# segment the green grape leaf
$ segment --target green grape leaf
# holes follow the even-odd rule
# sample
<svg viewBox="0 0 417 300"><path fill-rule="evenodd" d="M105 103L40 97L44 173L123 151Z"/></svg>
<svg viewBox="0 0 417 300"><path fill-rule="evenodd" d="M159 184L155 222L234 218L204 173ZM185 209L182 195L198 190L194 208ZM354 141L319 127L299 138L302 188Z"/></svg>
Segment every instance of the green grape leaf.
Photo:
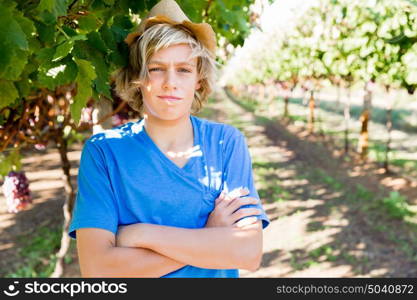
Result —
<svg viewBox="0 0 417 300"><path fill-rule="evenodd" d="M115 0L102 0L105 4L109 6L113 6L115 2Z"/></svg>
<svg viewBox="0 0 417 300"><path fill-rule="evenodd" d="M11 80L18 80L26 65L28 61L28 52L17 49L15 49L13 54L10 59L9 63L4 69L0 71L0 77L4 79Z"/></svg>
<svg viewBox="0 0 417 300"><path fill-rule="evenodd" d="M70 108L72 117L77 125L81 117L81 110L86 104L89 99L92 95L92 90L91 83L96 77L96 73L92 64L88 60L74 58L78 68L78 74L76 79L77 85L77 93Z"/></svg>
<svg viewBox="0 0 417 300"><path fill-rule="evenodd" d="M189 1L185 0L187 1L181 1L179 4L181 8L182 8L184 12L189 18L195 22L200 22L202 21L202 17L201 10L200 10L195 6L198 6L205 5L204 1Z"/></svg>
<svg viewBox="0 0 417 300"><path fill-rule="evenodd" d="M105 62L100 52L96 51L97 54L90 58L90 60L92 63L94 67L95 71L97 75L96 79L94 80L95 90L99 93L104 95L109 98L111 98L110 88L109 81L109 71L108 66Z"/></svg>
<svg viewBox="0 0 417 300"><path fill-rule="evenodd" d="M6 44L14 45L13 46L22 50L28 50L28 44L25 32L22 29L20 25L16 20L13 15L11 9L7 8L0 2L0 28L2 29L0 32L0 47Z"/></svg>
<svg viewBox="0 0 417 300"><path fill-rule="evenodd" d="M71 39L73 41L82 40L86 40L88 39L86 35L78 34L79 35L72 36Z"/></svg>
<svg viewBox="0 0 417 300"><path fill-rule="evenodd" d="M66 15L67 7L67 1L65 0L41 0L37 8L41 11L47 11L49 12L56 18L60 16Z"/></svg>
<svg viewBox="0 0 417 300"><path fill-rule="evenodd" d="M104 53L107 53L109 50L107 46L101 37L101 35L97 32L90 32L92 33L88 34L88 44L89 44L96 49L99 50Z"/></svg>
<svg viewBox="0 0 417 300"><path fill-rule="evenodd" d="M18 98L18 92L13 82L4 80L0 80L0 92L1 90L0 97L0 109L7 106L15 101L16 98Z"/></svg>
<svg viewBox="0 0 417 300"><path fill-rule="evenodd" d="M20 154L19 149L16 149L16 148L12 151L11 151L8 157L9 161L10 161L12 166L15 171L17 171L21 170L22 166L21 159L22 158Z"/></svg>
<svg viewBox="0 0 417 300"><path fill-rule="evenodd" d="M98 25L99 25L98 20L94 15L91 14L78 18L78 23L80 31L85 32L83 33L88 33L97 29Z"/></svg>
<svg viewBox="0 0 417 300"><path fill-rule="evenodd" d="M0 153L0 176L3 177L7 176L7 175L12 169L12 163L9 157L10 156L6 156L2 153Z"/></svg>
<svg viewBox="0 0 417 300"><path fill-rule="evenodd" d="M118 49L117 48L117 45L112 31L105 25L103 25L100 30L101 35L103 40L109 49L114 50Z"/></svg>
<svg viewBox="0 0 417 300"><path fill-rule="evenodd" d="M20 13L15 13L14 17L25 34L27 40L32 41L32 42L37 40L36 35L36 29L33 22L29 19L25 17ZM28 47L28 49L24 49L24 50L28 50L30 51L34 49L29 49L32 47Z"/></svg>
<svg viewBox="0 0 417 300"><path fill-rule="evenodd" d="M145 11L146 7L146 5L145 1L129 0L128 1L129 8L133 11L131 12L135 14Z"/></svg>
<svg viewBox="0 0 417 300"><path fill-rule="evenodd" d="M20 80L15 82L16 87L19 92L19 94L23 99L23 97L27 97L30 93L31 89L33 85L29 80L30 79L26 78L22 80Z"/></svg>
<svg viewBox="0 0 417 300"><path fill-rule="evenodd" d="M47 26L53 26L55 25L57 20L56 16L52 13L48 11L45 10L45 11L40 12L36 19L43 23Z"/></svg>
<svg viewBox="0 0 417 300"><path fill-rule="evenodd" d="M36 57L39 62L40 65L51 62L53 57L55 53L55 49L53 48L43 48L37 53Z"/></svg>
<svg viewBox="0 0 417 300"><path fill-rule="evenodd" d="M40 22L35 22L35 24L37 31L39 35L39 39L43 42L48 44L52 44L54 42L55 38L55 26L48 26Z"/></svg>
<svg viewBox="0 0 417 300"><path fill-rule="evenodd" d="M103 94L108 97L111 98L109 82L109 66L106 62L105 55L94 47L92 46L90 42L81 42L77 43L73 53L75 57L84 59L90 61L94 68L95 72L97 76L94 81L94 85L95 89L98 93Z"/></svg>
<svg viewBox="0 0 417 300"><path fill-rule="evenodd" d="M73 60L69 57L57 62L52 62L44 64L39 67L38 77L37 78L40 86L44 86L51 90L55 89L57 86L66 84L70 83L74 81L77 75L77 67Z"/></svg>
<svg viewBox="0 0 417 300"><path fill-rule="evenodd" d="M54 55L52 59L53 62L58 61L67 56L72 50L74 45L74 41L72 40L68 40L58 46Z"/></svg>

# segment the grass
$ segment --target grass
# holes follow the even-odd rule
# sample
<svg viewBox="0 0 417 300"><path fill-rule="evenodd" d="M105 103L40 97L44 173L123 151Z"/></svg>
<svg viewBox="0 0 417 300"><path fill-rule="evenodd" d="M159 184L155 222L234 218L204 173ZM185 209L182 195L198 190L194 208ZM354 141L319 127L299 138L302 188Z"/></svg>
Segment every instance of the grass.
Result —
<svg viewBox="0 0 417 300"><path fill-rule="evenodd" d="M291 252L290 264L293 269L298 271L306 269L319 264L318 262L312 259L306 260L308 261L300 262L300 260L301 260L298 254L294 252L292 254Z"/></svg>
<svg viewBox="0 0 417 300"><path fill-rule="evenodd" d="M387 197L382 197L380 192L373 192L360 184L356 184L354 188L347 190L339 181L334 178L330 179L328 175L321 170L314 170L307 175L313 181L319 181L334 189L342 186L342 192L341 201L345 200L352 204L354 209L361 211L367 215L372 221L369 222L372 228L377 231L382 232L401 249L403 253L411 259L417 262L417 256L415 253L414 247L410 245L410 240L398 235L396 230L389 225L391 221L395 219L403 221L405 226L409 217L415 215L410 209L406 197L397 192L391 192ZM321 224L317 222L308 225L308 231L318 231L326 228ZM356 262L356 257L351 257L346 254L343 259L352 264ZM310 254L315 257L320 253L325 252L325 249L317 249ZM411 224L408 230L416 232L416 226ZM330 256L326 258L331 261L334 258ZM415 236L412 240L416 241ZM330 208L336 208L335 205Z"/></svg>
<svg viewBox="0 0 417 300"><path fill-rule="evenodd" d="M306 258L301 257L304 251L296 250L291 252L290 264L293 269L298 271L310 268L311 267L319 265L321 262L325 261L334 262L340 257L334 254L335 250L331 246L327 245L324 245L312 250L307 253Z"/></svg>
<svg viewBox="0 0 417 300"><path fill-rule="evenodd" d="M369 149L369 158L373 159L375 161L380 162L384 162L386 158L386 146L385 144L374 141L372 142L370 142ZM389 156L390 158L393 154L394 156L394 151L392 149L389 154Z"/></svg>
<svg viewBox="0 0 417 300"><path fill-rule="evenodd" d="M398 140L393 131L391 149L389 156L390 163L400 167L403 163L408 165L407 172L413 175L417 175L417 158L415 146L412 142L416 135L417 131L417 124L408 123L406 116L411 114L410 110L405 110L401 108L396 108L393 112L393 128L408 136L408 144L407 139L402 142L403 137L398 136ZM320 115L322 132L334 138L338 147L344 147L344 124L343 107L339 110L336 102L326 101L320 101L320 105L316 107L316 116ZM385 110L374 106L369 127L369 158L378 162L385 162L386 143ZM307 126L308 107L302 104L303 100L299 98L290 98L289 117L295 124L303 127ZM362 110L362 106L352 106L349 133L349 141L350 145L357 145L360 128L359 116ZM283 100L277 99L277 103L278 111L283 111ZM318 133L319 124L315 124L316 132ZM412 112L413 117L417 112ZM400 146L392 146L395 144Z"/></svg>
<svg viewBox="0 0 417 300"><path fill-rule="evenodd" d="M292 195L288 190L281 186L281 182L276 173L277 165L273 163L260 161L254 161L252 165L254 171L258 177L257 183L262 187L258 189L258 193L261 199L265 199L269 202L283 202L289 199L291 199Z"/></svg>
<svg viewBox="0 0 417 300"><path fill-rule="evenodd" d="M305 116L295 115L289 115L288 117L291 121L296 122L298 122L307 123L307 118Z"/></svg>
<svg viewBox="0 0 417 300"><path fill-rule="evenodd" d="M335 178L327 174L321 170L315 170L313 177L333 190L340 191L344 193L343 197L353 203L358 203L362 204L361 211L369 211L376 208L387 213L390 217L403 220L407 217L413 215L413 212L409 210L406 199L397 192L393 192L387 197L380 199L374 194L361 185L357 184L355 191L348 190L344 190L344 184ZM383 141L371 140L369 143L369 157L378 162L384 162L386 157L386 146ZM291 112L290 119L294 121L306 123L306 107L301 103L301 99L291 98L290 102L293 107L290 111ZM334 113L340 113L333 111L327 107L333 103L320 101L320 107L316 108L320 111L320 115L322 119L326 119L326 115L334 118ZM410 169L417 169L417 160L398 159L390 160L393 165L404 167L406 166ZM271 187L261 190L264 196L275 197L280 200L283 200L287 197L280 197L281 189L279 187ZM343 137L343 131L329 127L322 130L334 136L339 136ZM381 115L385 111L375 108L373 123L381 119ZM352 107L352 119L360 117L361 107ZM351 133L350 138L351 145L357 143L357 138ZM257 101L249 101L248 98L244 98L243 103L253 105ZM395 148L389 154L390 158L396 156ZM399 112L393 115L394 123L399 114ZM263 106L262 102L257 105ZM300 115L300 110L303 111Z"/></svg>
<svg viewBox="0 0 417 300"><path fill-rule="evenodd" d="M312 232L321 231L329 228L329 226L323 225L323 223L322 222L314 221L307 224L307 230L308 232Z"/></svg>
<svg viewBox="0 0 417 300"><path fill-rule="evenodd" d="M354 265L358 263L358 259L357 257L346 252L343 252L343 250L340 256L340 258L341 258L348 262L349 264Z"/></svg>
<svg viewBox="0 0 417 300"><path fill-rule="evenodd" d="M408 239L404 239L402 236L398 236L395 232L392 231L389 225L387 225L380 223L381 224L376 224L372 227L376 230L383 233L385 235L392 241L396 243L403 253L404 253L411 259L415 262L417 263L417 255L415 251L415 247L412 245L410 245L410 241Z"/></svg>
<svg viewBox="0 0 417 300"><path fill-rule="evenodd" d="M390 217L396 219L404 220L407 218L416 214L410 209L406 198L397 191L392 191L388 196L381 199L376 195L360 184L356 184L355 189L352 191L349 187L349 190L344 190L344 185L335 178L328 175L323 171L319 169L314 171L314 176L316 179L321 181L333 190L338 191L342 191L344 195L344 198L353 204L356 203L360 205L359 207L362 211L367 212L374 210L378 210L378 211L388 215Z"/></svg>
<svg viewBox="0 0 417 300"><path fill-rule="evenodd" d="M414 247L409 245L410 241L408 237L399 236L397 228L390 225L397 224L401 227L405 225L410 230L410 236L415 231L414 227L407 225L407 218L412 214L407 204L407 199L398 193L394 192L386 195L382 189L371 191L361 184L357 184L352 188L352 184L347 184L319 169L301 170L303 175L294 176L298 179L308 179L310 183L322 185L330 192L339 191L341 195L325 203L337 210L339 204L349 203L353 211L364 212L371 229L383 232L386 237L397 245L405 255L417 261L417 256L413 251ZM326 260L333 261L339 258L353 264L366 263L367 258L360 258L346 253L336 256L330 246L323 246L310 252L307 260L295 250L291 254L290 264L296 270L301 270L315 264L318 257L324 256ZM378 162L384 162L386 147L384 142L385 132L384 124L377 124L372 118L370 126L369 157ZM343 116L328 112L324 110L320 112L321 120L331 121L323 124L323 130L334 136L337 144L343 146L344 130ZM393 148L390 154L390 164L417 171L417 159L404 159L399 152L411 154L413 149L402 143L402 149ZM308 108L300 104L295 104L291 101L289 110L293 121L305 126ZM354 114L350 123L349 143L351 148L358 143L359 123ZM254 165L255 172L264 179L270 171L267 163ZM322 224L312 222L308 227L308 231L318 231L326 228ZM262 191L266 195L275 193L272 188L266 185ZM400 144L393 137L393 144ZM399 219L405 222L402 223L394 222ZM417 240L417 238L409 237L413 240ZM394 114L394 123L397 121ZM359 116L360 110L355 114Z"/></svg>
<svg viewBox="0 0 417 300"><path fill-rule="evenodd" d="M286 190L280 186L278 185L274 185L270 184L271 185L267 185L263 188L259 188L258 192L261 199L266 199L270 200L267 202L283 202L291 198L291 193ZM275 184L278 184L278 182L275 182ZM264 183L267 181L263 181Z"/></svg>
<svg viewBox="0 0 417 300"><path fill-rule="evenodd" d="M337 260L337 256L333 255L334 250L331 246L327 245L323 245L309 252L309 256L314 259L317 260L322 257L324 257L324 260L329 261L335 261Z"/></svg>
<svg viewBox="0 0 417 300"><path fill-rule="evenodd" d="M392 191L389 196L384 198L380 200L386 211L391 217L399 219L403 219L408 216L413 216L414 214L409 208L406 197L402 196L398 191Z"/></svg>
<svg viewBox="0 0 417 300"><path fill-rule="evenodd" d="M28 238L26 235L19 237L18 242L23 243L23 247L19 250L19 254L23 260L14 271L8 273L5 277L11 278L24 277L49 277L54 269L56 261L55 252L59 249L62 232L62 228L60 227L41 227L31 234L32 238ZM67 257L66 261L68 261Z"/></svg>
<svg viewBox="0 0 417 300"><path fill-rule="evenodd" d="M375 194L360 184L356 184L354 189L350 192L352 193L347 193L346 198L349 202L353 204L357 204L361 205L361 209L364 211L369 211L369 206L374 200L376 196Z"/></svg>
<svg viewBox="0 0 417 300"><path fill-rule="evenodd" d="M331 188L333 190L338 191L342 191L344 186L344 184L333 177L328 175L327 173L320 169L314 169L308 176L308 178L315 181L315 182L324 184Z"/></svg>
<svg viewBox="0 0 417 300"><path fill-rule="evenodd" d="M413 177L417 177L417 159L398 159L394 157L394 158L390 160L390 164L397 167L400 167L403 172L409 176Z"/></svg>
<svg viewBox="0 0 417 300"><path fill-rule="evenodd" d="M401 159L393 159L392 161L391 159L391 164L397 166L409 169L413 169L417 170L417 160Z"/></svg>
<svg viewBox="0 0 417 300"><path fill-rule="evenodd" d="M394 121L393 128L398 130L402 130L408 132L416 132L416 124L413 123L413 117L415 117L415 112L413 112L408 109L404 109L396 106L392 112L392 117ZM343 103L338 104L334 101L319 101L320 114L323 118L324 115L335 115L339 117L339 118L343 118L344 110ZM371 115L372 121L377 124L385 125L386 121L386 110L376 106L372 107ZM362 105L351 105L350 112L352 120L358 120L361 114L363 108ZM290 98L290 112L292 112L296 106L305 107L303 104L303 99L299 98Z"/></svg>

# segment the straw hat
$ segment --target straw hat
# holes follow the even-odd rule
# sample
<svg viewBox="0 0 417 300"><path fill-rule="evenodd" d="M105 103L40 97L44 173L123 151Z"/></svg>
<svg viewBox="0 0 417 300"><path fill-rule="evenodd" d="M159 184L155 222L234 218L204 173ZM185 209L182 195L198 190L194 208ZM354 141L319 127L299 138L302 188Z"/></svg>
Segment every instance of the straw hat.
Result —
<svg viewBox="0 0 417 300"><path fill-rule="evenodd" d="M216 42L215 33L210 25L206 23L192 23L174 0L162 0L154 6L146 17L140 24L137 30L127 35L125 42L130 46L136 39L139 36L147 29L155 24L166 23L174 25L181 24L192 32L199 41L215 56Z"/></svg>

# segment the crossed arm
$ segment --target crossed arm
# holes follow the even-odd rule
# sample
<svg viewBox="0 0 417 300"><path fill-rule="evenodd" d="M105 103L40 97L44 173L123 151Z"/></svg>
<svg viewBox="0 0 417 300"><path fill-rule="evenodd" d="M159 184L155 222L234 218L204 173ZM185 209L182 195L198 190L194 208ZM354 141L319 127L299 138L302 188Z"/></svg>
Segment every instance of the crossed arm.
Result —
<svg viewBox="0 0 417 300"><path fill-rule="evenodd" d="M262 226L261 221L239 227L234 225L236 219L257 213L253 208L236 210L241 206L252 202L254 198L236 198L222 201L217 198L215 210L211 213L206 228L189 229L150 224L140 223L120 227L117 235L105 230L93 228L86 228L77 230L77 244L82 276L87 277L159 277L188 265L204 268L219 269L233 269L238 268L254 271L259 267L262 255Z"/></svg>

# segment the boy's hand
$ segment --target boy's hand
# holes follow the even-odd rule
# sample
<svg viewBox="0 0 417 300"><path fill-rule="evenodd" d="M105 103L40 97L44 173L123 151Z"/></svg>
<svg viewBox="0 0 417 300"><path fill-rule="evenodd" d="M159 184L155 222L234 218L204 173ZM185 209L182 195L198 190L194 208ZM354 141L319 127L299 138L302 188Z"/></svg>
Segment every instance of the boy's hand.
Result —
<svg viewBox="0 0 417 300"><path fill-rule="evenodd" d="M245 189L239 189L228 194L223 191L215 201L215 207L209 216L205 227L222 227L235 226L239 227L251 224L257 221L256 215L260 215L262 213L260 209L256 208L239 208L242 206L250 204L258 204L259 200L257 198L249 197L241 198L249 193L249 190ZM242 220L241 219L245 217L249 217Z"/></svg>

